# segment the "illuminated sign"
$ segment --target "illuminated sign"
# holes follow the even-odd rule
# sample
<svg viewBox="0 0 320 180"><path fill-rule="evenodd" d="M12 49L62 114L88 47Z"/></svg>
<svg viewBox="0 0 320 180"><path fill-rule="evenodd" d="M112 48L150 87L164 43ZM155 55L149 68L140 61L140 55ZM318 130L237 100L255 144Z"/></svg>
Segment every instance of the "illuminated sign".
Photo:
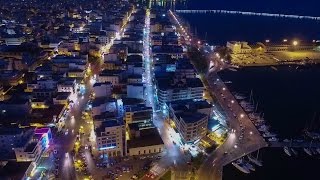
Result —
<svg viewBox="0 0 320 180"><path fill-rule="evenodd" d="M117 147L115 146L112 146L108 147L104 147L98 149L100 150L104 150L113 149Z"/></svg>

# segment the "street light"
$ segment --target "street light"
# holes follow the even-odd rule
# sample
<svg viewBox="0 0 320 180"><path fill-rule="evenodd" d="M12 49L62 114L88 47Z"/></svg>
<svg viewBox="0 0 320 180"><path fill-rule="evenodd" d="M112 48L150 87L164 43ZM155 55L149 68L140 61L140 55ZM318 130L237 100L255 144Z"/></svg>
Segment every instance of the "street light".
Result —
<svg viewBox="0 0 320 180"><path fill-rule="evenodd" d="M254 134L252 133L254 132L250 131L250 135Z"/></svg>
<svg viewBox="0 0 320 180"><path fill-rule="evenodd" d="M231 100L231 103L234 103L234 100Z"/></svg>
<svg viewBox="0 0 320 180"><path fill-rule="evenodd" d="M298 41L294 40L296 41L293 41L293 45L296 46L298 45Z"/></svg>
<svg viewBox="0 0 320 180"><path fill-rule="evenodd" d="M240 114L240 118L243 118L244 116L244 114Z"/></svg>

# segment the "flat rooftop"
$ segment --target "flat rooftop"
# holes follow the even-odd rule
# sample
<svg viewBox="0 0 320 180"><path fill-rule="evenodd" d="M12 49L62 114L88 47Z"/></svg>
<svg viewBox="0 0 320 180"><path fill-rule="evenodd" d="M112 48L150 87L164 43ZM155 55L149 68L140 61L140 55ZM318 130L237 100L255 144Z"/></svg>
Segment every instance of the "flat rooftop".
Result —
<svg viewBox="0 0 320 180"><path fill-rule="evenodd" d="M141 134L139 138L136 138L128 140L128 147L129 149L132 148L144 147L158 145L164 145L164 143L156 128L151 128L153 129L149 129L143 130L139 133ZM147 134L142 133L145 131L149 131L148 132Z"/></svg>
<svg viewBox="0 0 320 180"><path fill-rule="evenodd" d="M207 115L202 113L196 112L179 112L181 113L177 113L175 114L177 118L182 118L185 123L194 123L201 120L206 117L207 117Z"/></svg>

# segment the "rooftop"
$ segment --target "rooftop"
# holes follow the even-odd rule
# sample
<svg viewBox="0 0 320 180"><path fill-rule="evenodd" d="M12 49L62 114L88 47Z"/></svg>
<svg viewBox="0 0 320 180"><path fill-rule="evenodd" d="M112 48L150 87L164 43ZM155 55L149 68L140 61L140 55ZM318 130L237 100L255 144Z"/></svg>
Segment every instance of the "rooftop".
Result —
<svg viewBox="0 0 320 180"><path fill-rule="evenodd" d="M142 130L140 132L140 136L139 138L135 138L128 140L128 148L134 148L150 146L159 145L163 145L164 143L156 128L152 128L148 129Z"/></svg>
<svg viewBox="0 0 320 180"><path fill-rule="evenodd" d="M184 119L182 120L186 123L194 123L199 121L206 117L207 117L207 115L202 113L196 112L179 112L181 113L177 113L175 114L177 118L179 118Z"/></svg>

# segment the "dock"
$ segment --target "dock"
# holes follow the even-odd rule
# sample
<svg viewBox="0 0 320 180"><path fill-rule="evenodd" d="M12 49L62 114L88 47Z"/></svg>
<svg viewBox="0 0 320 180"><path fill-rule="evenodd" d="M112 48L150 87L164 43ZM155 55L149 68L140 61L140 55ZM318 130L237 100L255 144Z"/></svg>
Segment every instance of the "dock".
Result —
<svg viewBox="0 0 320 180"><path fill-rule="evenodd" d="M295 142L294 141L292 142L271 142L269 143L269 147L286 147L284 146L295 148L320 148L320 142L314 141Z"/></svg>

